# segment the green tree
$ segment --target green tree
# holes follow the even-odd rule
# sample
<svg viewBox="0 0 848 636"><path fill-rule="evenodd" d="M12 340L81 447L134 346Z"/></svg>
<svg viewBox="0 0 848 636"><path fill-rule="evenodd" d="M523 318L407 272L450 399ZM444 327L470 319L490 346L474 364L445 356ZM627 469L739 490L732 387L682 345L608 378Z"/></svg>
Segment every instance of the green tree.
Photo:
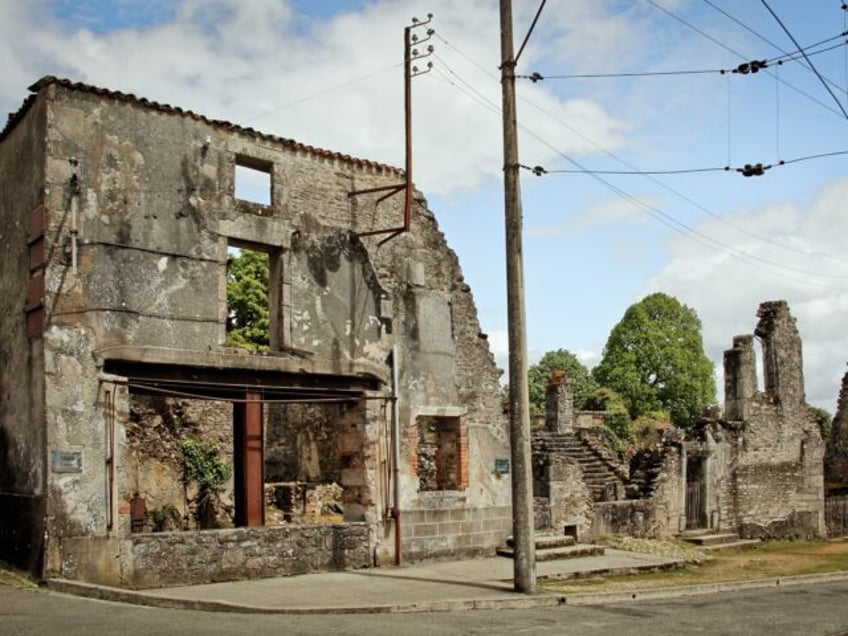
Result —
<svg viewBox="0 0 848 636"><path fill-rule="evenodd" d="M537 414L545 412L547 386L552 373L556 370L563 370L573 382L574 398L574 410L582 410L589 395L597 386L589 371L579 360L576 355L565 349L558 349L544 354L540 361L528 368L529 399L532 411Z"/></svg>
<svg viewBox="0 0 848 636"><path fill-rule="evenodd" d="M608 434L608 439L614 448L622 450L626 444L634 441L634 434L628 409L623 397L614 390L608 387L598 387L587 398L585 405L586 410L597 411L605 411L604 424Z"/></svg>
<svg viewBox="0 0 848 636"><path fill-rule="evenodd" d="M654 293L629 307L621 320L613 329L606 344L602 360L593 371L594 378L600 385L610 387L622 395L632 420L653 411L666 411L675 425L682 427L692 426L705 406L716 402L716 391L712 364L704 353L700 321L695 311L665 293Z"/></svg>
<svg viewBox="0 0 848 636"><path fill-rule="evenodd" d="M816 406L808 405L810 411L819 428L822 438L825 439L829 438L832 430L832 421L833 419L830 413L825 409Z"/></svg>
<svg viewBox="0 0 848 636"><path fill-rule="evenodd" d="M227 277L227 306L228 312L226 346L261 351L269 349L269 338L270 326L268 292L269 282L269 261L267 253L247 250L243 250L237 255L233 255L228 264Z"/></svg>

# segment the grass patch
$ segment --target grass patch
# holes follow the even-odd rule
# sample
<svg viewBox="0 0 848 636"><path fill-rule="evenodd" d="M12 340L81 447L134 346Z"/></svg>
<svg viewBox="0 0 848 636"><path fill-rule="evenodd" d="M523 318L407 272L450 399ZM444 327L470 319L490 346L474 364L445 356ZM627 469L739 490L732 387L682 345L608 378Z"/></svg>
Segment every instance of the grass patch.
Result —
<svg viewBox="0 0 848 636"><path fill-rule="evenodd" d="M741 581L848 570L848 541L835 542L817 541L774 541L744 550L726 550L710 552L711 559L698 563L689 563L680 569L668 571L625 576L599 577L577 580L540 582L540 587L545 591L559 593L581 593L638 589Z"/></svg>

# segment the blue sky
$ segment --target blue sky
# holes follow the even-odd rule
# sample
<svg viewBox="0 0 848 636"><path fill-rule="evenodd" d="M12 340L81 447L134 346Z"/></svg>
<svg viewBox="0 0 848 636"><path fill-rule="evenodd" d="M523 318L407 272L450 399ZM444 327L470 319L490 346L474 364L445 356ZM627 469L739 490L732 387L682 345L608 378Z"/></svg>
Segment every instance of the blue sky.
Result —
<svg viewBox="0 0 848 636"><path fill-rule="evenodd" d="M531 357L562 346L579 354L590 367L597 362L609 332L629 305L653 291L668 292L695 309L703 321L706 349L720 370L722 350L730 346L733 335L752 332L761 300L788 299L803 337L808 400L833 411L848 352L844 318L848 309L848 214L848 154L805 160L808 156L848 151L846 46L846 14L838 0L771 0L767 3L802 47L828 39L810 58L837 98L802 61L773 59L797 47L761 0L549 0L519 64L519 74L541 73L543 81L518 80L521 163L557 170L661 172L730 166L730 170L675 175L551 173L538 177L523 171L528 339ZM505 365L506 303L504 280L498 13L496 0L289 0L78 0L0 3L0 51L6 67L0 81L0 109L15 111L36 77L54 74L170 103L314 145L403 166L401 36L412 15L435 14L434 71L414 81L415 180L459 257L498 359ZM523 37L539 3L514 0L516 38ZM705 71L678 75L553 79L562 75ZM771 60L768 68L756 74L719 73L754 59ZM743 178L735 168L755 162L776 166L757 177Z"/></svg>

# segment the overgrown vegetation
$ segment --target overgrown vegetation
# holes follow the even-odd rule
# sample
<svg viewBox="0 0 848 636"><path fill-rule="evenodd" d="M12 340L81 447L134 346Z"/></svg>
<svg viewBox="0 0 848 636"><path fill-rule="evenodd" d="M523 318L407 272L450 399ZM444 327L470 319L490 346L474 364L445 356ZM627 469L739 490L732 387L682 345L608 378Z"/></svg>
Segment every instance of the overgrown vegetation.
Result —
<svg viewBox="0 0 848 636"><path fill-rule="evenodd" d="M194 515L199 527L204 528L218 527L217 518L221 503L220 499L224 484L228 481L232 473L231 467L222 459L220 447L216 444L208 442L201 442L190 438L181 441L182 457L182 479L186 488L193 483L197 489L197 494L194 500Z"/></svg>

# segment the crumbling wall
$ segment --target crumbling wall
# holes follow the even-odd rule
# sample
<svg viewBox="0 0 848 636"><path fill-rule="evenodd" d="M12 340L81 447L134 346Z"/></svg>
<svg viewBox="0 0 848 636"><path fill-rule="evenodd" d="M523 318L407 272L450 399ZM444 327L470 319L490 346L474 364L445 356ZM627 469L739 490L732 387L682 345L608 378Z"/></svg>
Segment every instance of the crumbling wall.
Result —
<svg viewBox="0 0 848 636"><path fill-rule="evenodd" d="M37 575L41 575L43 525L46 509L46 426L44 408L44 363L41 333L43 326L43 263L53 244L50 236L43 233L43 179L46 161L45 146L46 115L43 104L37 104L16 122L18 127L0 136L0 503L0 560Z"/></svg>
<svg viewBox="0 0 848 636"><path fill-rule="evenodd" d="M339 474L345 490L345 519L372 523L370 541L388 515L393 484L387 473L392 366L386 360L397 345L398 396L401 430L413 426L420 415L460 418L468 452L463 455L469 482L451 494L420 492L407 457L402 458L400 507L424 525L431 509L461 510L464 518L486 527L453 547L492 550L508 533L509 475L495 470L496 461L508 458L506 420L500 411L498 372L456 256L449 248L426 201L416 193L411 231L380 244L385 235L365 236L362 233L396 226L403 217L402 196L379 202L380 192L350 197L351 192L396 185L403 177L401 170L306 146L133 97L47 77L23 111L24 121L5 134L0 151L0 177L26 198L7 207L12 187L3 188L3 222L16 231L2 257L6 297L18 304L2 314L3 346L8 346L19 378L32 369L27 384L0 370L4 395L11 391L28 397L2 403L6 449L27 437L27 483L39 484L39 472L55 454L65 462L41 474L41 496L51 493L47 514L48 570L61 570L61 544L66 538L111 535L124 526L114 523L127 515L124 500L109 493L110 419L105 392L116 393L121 378L105 378L104 370L123 362L171 369L202 365L206 369L284 371L310 377L373 378L378 388L356 415L346 415L339 423L339 465L325 467ZM259 357L226 349L226 264L231 246L260 250L271 254L271 352ZM28 236L16 214L30 214L44 196L44 373L35 364L23 331L19 304L29 277ZM270 206L236 199L236 165L257 166L269 174ZM27 153L46 143L50 155L25 162ZM23 431L21 422L46 422L44 431ZM38 411L38 400L47 395L46 416ZM122 394L120 410L128 412L128 396Z"/></svg>
<svg viewBox="0 0 848 636"><path fill-rule="evenodd" d="M121 436L125 442L122 446L118 464L123 467L116 497L126 505L136 498L144 501L144 518L133 530L146 532L167 530L196 529L196 485L184 483L182 442L189 439L218 446L222 463L233 467L233 423L232 404L224 401L198 400L160 396L131 396L129 416ZM216 511L216 526L232 527L233 487L232 478L223 487ZM133 520L123 516L123 534L127 531L126 523Z"/></svg>
<svg viewBox="0 0 848 636"><path fill-rule="evenodd" d="M752 338L744 335L734 338L734 348L725 352L726 421L722 423L721 443L713 452L711 476L708 486L711 491L709 516L711 520L718 518L721 525L738 529L745 536L779 537L786 536L822 536L824 532L823 454L824 446L816 423L805 401L801 337L786 301L771 301L760 304L755 334L762 342L764 391L752 391L755 374Z"/></svg>

